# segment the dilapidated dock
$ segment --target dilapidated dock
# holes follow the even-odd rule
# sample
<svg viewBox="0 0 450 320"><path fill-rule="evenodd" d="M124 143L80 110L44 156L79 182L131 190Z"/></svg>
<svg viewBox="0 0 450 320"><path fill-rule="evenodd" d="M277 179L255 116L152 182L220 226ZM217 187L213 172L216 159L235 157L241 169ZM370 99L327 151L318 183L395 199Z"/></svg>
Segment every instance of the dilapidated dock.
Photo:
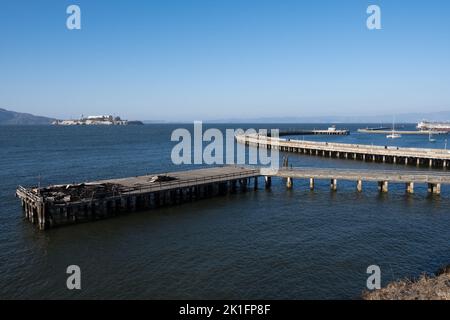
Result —
<svg viewBox="0 0 450 320"><path fill-rule="evenodd" d="M363 182L377 181L380 192L388 192L388 184L393 183L404 183L408 194L414 193L414 184L427 184L429 193L436 195L441 194L441 185L450 183L450 174L442 172L394 170L376 170L317 168L288 168L272 169L255 167L225 166L127 178L98 181L87 183L60 185L54 185L42 188L36 187L27 188L19 186L15 194L20 198L25 218L43 230L57 226L102 219L126 213L142 210L149 210L165 206L174 205L217 196L246 191L251 189L258 190L258 177L264 177L264 183L266 190L271 187L273 177L285 179L288 190L293 188L295 179L309 179L310 190L314 190L316 180L328 180L332 191L336 191L338 180L355 181L358 192L363 192Z"/></svg>
<svg viewBox="0 0 450 320"><path fill-rule="evenodd" d="M246 191L251 185L251 179L254 179L253 187L257 186L257 179L260 174L259 170L232 166L210 168L150 175L77 184L55 185L43 188L34 187L28 188L19 185L15 195L20 198L25 218L37 226L42 230L57 226L101 219L124 213L150 209L187 202L240 191Z"/></svg>

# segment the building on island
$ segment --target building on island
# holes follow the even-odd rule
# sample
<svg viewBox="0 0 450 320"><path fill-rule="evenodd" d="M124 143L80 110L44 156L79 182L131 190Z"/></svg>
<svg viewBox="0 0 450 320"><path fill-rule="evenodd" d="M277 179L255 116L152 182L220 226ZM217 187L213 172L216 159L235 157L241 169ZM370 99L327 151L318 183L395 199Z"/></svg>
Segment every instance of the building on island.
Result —
<svg viewBox="0 0 450 320"><path fill-rule="evenodd" d="M80 119L72 120L56 120L52 123L55 125L121 125L140 124L144 124L139 121L133 121L123 120L119 117L114 117L111 115L100 115L98 116L90 116L84 117L83 115Z"/></svg>

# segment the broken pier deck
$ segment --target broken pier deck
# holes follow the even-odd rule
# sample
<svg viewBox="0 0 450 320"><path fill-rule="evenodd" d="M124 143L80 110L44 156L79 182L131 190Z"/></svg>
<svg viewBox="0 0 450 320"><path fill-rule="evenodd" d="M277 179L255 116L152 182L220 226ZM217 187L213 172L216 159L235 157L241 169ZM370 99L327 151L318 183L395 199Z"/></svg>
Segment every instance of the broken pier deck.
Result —
<svg viewBox="0 0 450 320"><path fill-rule="evenodd" d="M26 188L19 185L16 194L21 200L25 218L37 225L42 230L56 226L106 218L122 213L149 209L201 199L234 192L241 190L246 190L251 178L255 179L256 185L260 170L241 167L227 166L168 173L99 181L88 183L49 186L45 188Z"/></svg>

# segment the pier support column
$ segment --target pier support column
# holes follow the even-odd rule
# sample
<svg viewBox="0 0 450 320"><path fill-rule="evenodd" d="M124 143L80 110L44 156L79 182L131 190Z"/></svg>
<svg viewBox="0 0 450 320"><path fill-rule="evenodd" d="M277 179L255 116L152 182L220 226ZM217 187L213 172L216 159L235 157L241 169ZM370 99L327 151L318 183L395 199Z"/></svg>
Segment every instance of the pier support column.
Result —
<svg viewBox="0 0 450 320"><path fill-rule="evenodd" d="M409 158L405 157L405 165L408 165L408 159Z"/></svg>
<svg viewBox="0 0 450 320"><path fill-rule="evenodd" d="M441 185L439 182L438 185L437 183L433 189L433 193L437 195L440 195L441 191Z"/></svg>
<svg viewBox="0 0 450 320"><path fill-rule="evenodd" d="M310 189L311 191L314 190L314 185L315 183L314 178L310 178Z"/></svg>
<svg viewBox="0 0 450 320"><path fill-rule="evenodd" d="M236 180L232 180L231 183L231 192L234 193L236 192L237 188L237 182Z"/></svg>
<svg viewBox="0 0 450 320"><path fill-rule="evenodd" d="M254 177L254 190L257 190L258 188L258 177Z"/></svg>
<svg viewBox="0 0 450 320"><path fill-rule="evenodd" d="M333 191L337 191L337 179L331 179L330 184L330 189Z"/></svg>
<svg viewBox="0 0 450 320"><path fill-rule="evenodd" d="M245 192L247 191L247 181L248 183L247 179L242 179L238 182L240 182L241 190Z"/></svg>
<svg viewBox="0 0 450 320"><path fill-rule="evenodd" d="M378 187L379 191L384 193L388 192L388 181L379 181L378 183Z"/></svg>
<svg viewBox="0 0 450 320"><path fill-rule="evenodd" d="M386 156L383 155L382 160L383 163L387 162L386 161Z"/></svg>
<svg viewBox="0 0 450 320"><path fill-rule="evenodd" d="M432 183L428 183L428 192L436 195L440 195L441 191L441 184L439 183L436 184Z"/></svg>
<svg viewBox="0 0 450 320"><path fill-rule="evenodd" d="M433 166L433 159L429 159L429 167L432 168Z"/></svg>
<svg viewBox="0 0 450 320"><path fill-rule="evenodd" d="M366 161L366 156L364 153L362 156L363 161Z"/></svg>
<svg viewBox="0 0 450 320"><path fill-rule="evenodd" d="M416 163L417 166L420 166L420 158L417 158Z"/></svg>
<svg viewBox="0 0 450 320"><path fill-rule="evenodd" d="M395 155L393 158L393 163L396 164L397 163L397 159Z"/></svg>
<svg viewBox="0 0 450 320"><path fill-rule="evenodd" d="M130 199L130 210L131 212L135 212L137 208L136 203L137 205L136 196L131 196Z"/></svg>
<svg viewBox="0 0 450 320"><path fill-rule="evenodd" d="M265 176L265 188L268 189L271 187L271 177L269 176Z"/></svg>
<svg viewBox="0 0 450 320"><path fill-rule="evenodd" d="M414 182L408 182L410 183L406 183L406 192L409 194L413 194L414 192Z"/></svg>
<svg viewBox="0 0 450 320"><path fill-rule="evenodd" d="M40 230L45 230L45 218L44 214L43 205L39 203L38 203L37 207L38 225Z"/></svg>
<svg viewBox="0 0 450 320"><path fill-rule="evenodd" d="M357 183L357 190L358 192L362 192L362 180L358 180Z"/></svg>
<svg viewBox="0 0 450 320"><path fill-rule="evenodd" d="M291 177L288 177L286 182L286 186L288 189L292 189L293 185L293 182Z"/></svg>
<svg viewBox="0 0 450 320"><path fill-rule="evenodd" d="M443 160L443 168L446 168L447 166L447 161L445 160Z"/></svg>

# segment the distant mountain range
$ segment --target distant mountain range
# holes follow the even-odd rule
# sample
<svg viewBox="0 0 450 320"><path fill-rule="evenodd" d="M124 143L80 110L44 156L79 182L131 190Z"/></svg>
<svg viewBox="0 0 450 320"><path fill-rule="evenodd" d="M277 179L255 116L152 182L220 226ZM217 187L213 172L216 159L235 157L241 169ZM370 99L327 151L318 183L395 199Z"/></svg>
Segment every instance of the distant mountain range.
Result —
<svg viewBox="0 0 450 320"><path fill-rule="evenodd" d="M213 120L205 120L204 123L322 123L326 124L339 123L361 123L388 124L392 123L394 114L388 115L362 116L317 116L297 117L293 116L289 117L272 117L250 118L233 118ZM51 124L56 119L24 113L11 111L0 108L0 125L46 125ZM416 123L423 120L436 121L450 121L450 111L440 111L442 112L422 113L415 113L395 114L395 123ZM193 121L160 121L151 120L142 122L146 123L189 123Z"/></svg>
<svg viewBox="0 0 450 320"><path fill-rule="evenodd" d="M21 113L7 110L0 108L0 125L47 125L52 123L55 119L50 118L41 116L36 116L31 114L25 113Z"/></svg>

